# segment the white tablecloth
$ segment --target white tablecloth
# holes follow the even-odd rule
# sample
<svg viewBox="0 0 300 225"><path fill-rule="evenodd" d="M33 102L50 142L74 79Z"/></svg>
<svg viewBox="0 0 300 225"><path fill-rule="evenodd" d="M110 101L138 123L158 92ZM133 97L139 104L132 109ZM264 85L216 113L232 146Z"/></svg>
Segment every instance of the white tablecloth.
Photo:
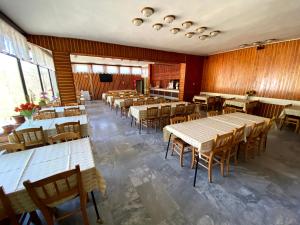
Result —
<svg viewBox="0 0 300 225"><path fill-rule="evenodd" d="M69 122L75 122L80 121L81 127L81 133L82 137L86 137L89 136L88 133L88 120L86 115L79 115L81 116L61 117L51 119L41 120L35 120L27 121L20 126L16 129L17 131L22 129L33 128L39 128L41 125L43 128L46 140L47 142L49 136L52 136L56 134L56 129L55 124L59 124ZM8 136L10 142L15 142L13 134L12 134Z"/></svg>
<svg viewBox="0 0 300 225"><path fill-rule="evenodd" d="M16 213L29 212L35 210L36 206L32 201L22 183L27 180L34 181L45 178L49 176L75 168L75 166L79 164L81 170L84 188L88 192L97 189L104 193L106 188L105 180L103 178L100 172L96 168L90 143L88 138L52 145L42 147L9 154L4 154L0 156L0 186L3 186L9 198ZM0 203L0 211L3 210Z"/></svg>
<svg viewBox="0 0 300 225"><path fill-rule="evenodd" d="M176 105L183 104L187 105L189 103L185 102L173 102L171 103L163 103L147 105L137 106L131 106L129 110L129 117L132 116L138 121L146 117L147 115L147 108L152 107L158 107L160 110L161 106L171 105L171 116L172 114L173 116Z"/></svg>
<svg viewBox="0 0 300 225"><path fill-rule="evenodd" d="M193 102L197 101L195 100L201 101L207 103L207 101L210 96L204 95L197 95L199 96L194 96L193 98Z"/></svg>
<svg viewBox="0 0 300 225"><path fill-rule="evenodd" d="M280 115L281 118L284 118L286 114L287 115L300 117L300 106L289 106L291 107L284 108Z"/></svg>
<svg viewBox="0 0 300 225"><path fill-rule="evenodd" d="M64 109L67 108L73 108L78 106L76 106L66 106L62 107L50 107L44 108L41 110L40 111L48 110L52 110L54 109L57 114L57 117L64 117ZM80 110L82 115L85 114L86 114L85 107L84 105L80 105L77 107L79 107Z"/></svg>
<svg viewBox="0 0 300 225"><path fill-rule="evenodd" d="M133 99L133 101L138 101L136 100L140 98L137 97L131 97L133 98L128 98L124 99L123 97L123 99L117 98L114 100L114 104L116 108L120 108L125 105L124 104L124 103L126 99ZM144 98L142 99L145 100L146 100L150 97L146 97ZM159 97L152 97L150 98L156 99Z"/></svg>
<svg viewBox="0 0 300 225"><path fill-rule="evenodd" d="M235 128L239 128L246 124L244 141L251 130L251 126L255 123L261 123L259 122L269 121L269 119L265 118L242 113L233 113L229 114L206 118L196 120L182 123L178 124L170 125L166 126L163 131L164 135L164 140L167 141L171 132L175 136L180 138L187 143L203 152L207 152L211 151L213 144L214 140L218 134L220 135L232 132Z"/></svg>
<svg viewBox="0 0 300 225"><path fill-rule="evenodd" d="M247 109L251 107L255 107L257 105L253 103L255 102L254 101L243 99L229 99L225 100L225 101L223 105L224 107L227 106L234 106L242 108L244 112L247 112Z"/></svg>

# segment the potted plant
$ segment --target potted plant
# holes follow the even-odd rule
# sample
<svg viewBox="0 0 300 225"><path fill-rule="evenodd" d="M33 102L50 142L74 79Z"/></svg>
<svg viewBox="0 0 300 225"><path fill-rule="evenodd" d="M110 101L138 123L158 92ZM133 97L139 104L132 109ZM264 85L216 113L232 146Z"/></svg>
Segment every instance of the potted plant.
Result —
<svg viewBox="0 0 300 225"><path fill-rule="evenodd" d="M19 112L21 116L23 116L28 120L30 120L31 119L34 112L38 109L39 109L39 106L34 104L35 103L33 103L27 102L29 103L22 104L18 107L15 108L15 112Z"/></svg>
<svg viewBox="0 0 300 225"><path fill-rule="evenodd" d="M250 90L246 92L246 98L248 101L251 96L255 96L256 95L256 91L254 90Z"/></svg>
<svg viewBox="0 0 300 225"><path fill-rule="evenodd" d="M41 92L39 104L40 107L46 106L49 102L49 99L47 95L48 95L47 92Z"/></svg>

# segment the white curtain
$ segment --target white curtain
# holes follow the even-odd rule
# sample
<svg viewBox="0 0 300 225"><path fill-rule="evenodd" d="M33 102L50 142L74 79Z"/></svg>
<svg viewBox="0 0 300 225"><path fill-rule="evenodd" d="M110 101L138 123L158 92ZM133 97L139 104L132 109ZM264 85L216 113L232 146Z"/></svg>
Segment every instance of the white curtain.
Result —
<svg viewBox="0 0 300 225"><path fill-rule="evenodd" d="M1 19L0 20L0 52L7 53L13 55L14 55L19 58L25 60L30 60L28 44L26 38L20 33L13 28Z"/></svg>
<svg viewBox="0 0 300 225"><path fill-rule="evenodd" d="M46 49L44 49L38 46L31 43L28 43L31 53L31 61L35 64L37 64L44 67L54 70L54 65L52 56L52 52Z"/></svg>

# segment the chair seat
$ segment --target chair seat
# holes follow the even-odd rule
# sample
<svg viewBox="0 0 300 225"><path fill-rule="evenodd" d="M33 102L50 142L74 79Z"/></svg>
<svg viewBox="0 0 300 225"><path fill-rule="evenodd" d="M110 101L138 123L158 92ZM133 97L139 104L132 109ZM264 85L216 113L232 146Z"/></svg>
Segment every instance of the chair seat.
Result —
<svg viewBox="0 0 300 225"><path fill-rule="evenodd" d="M188 144L179 138L174 138L173 143L181 146L182 147L190 146Z"/></svg>

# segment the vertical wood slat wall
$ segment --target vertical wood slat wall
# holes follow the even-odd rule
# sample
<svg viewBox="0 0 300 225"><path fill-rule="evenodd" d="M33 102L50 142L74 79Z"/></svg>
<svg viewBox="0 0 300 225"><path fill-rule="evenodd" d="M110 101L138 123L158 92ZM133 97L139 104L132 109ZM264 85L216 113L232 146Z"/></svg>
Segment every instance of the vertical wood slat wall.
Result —
<svg viewBox="0 0 300 225"><path fill-rule="evenodd" d="M28 35L27 37L28 41L50 50L53 52L57 78L61 97L62 103L76 101L76 96L73 75L70 63L70 54L89 55L93 56L108 57L123 58L135 60L142 60L154 62L169 63L185 63L186 54L175 53L157 50L127 46L100 42L69 38L65 38L39 35ZM198 74L201 74L200 69Z"/></svg>
<svg viewBox="0 0 300 225"><path fill-rule="evenodd" d="M152 86L156 86L159 83L162 88L166 88L170 80L179 80L180 78L180 64L154 64L152 65L151 66L151 72L150 81Z"/></svg>

